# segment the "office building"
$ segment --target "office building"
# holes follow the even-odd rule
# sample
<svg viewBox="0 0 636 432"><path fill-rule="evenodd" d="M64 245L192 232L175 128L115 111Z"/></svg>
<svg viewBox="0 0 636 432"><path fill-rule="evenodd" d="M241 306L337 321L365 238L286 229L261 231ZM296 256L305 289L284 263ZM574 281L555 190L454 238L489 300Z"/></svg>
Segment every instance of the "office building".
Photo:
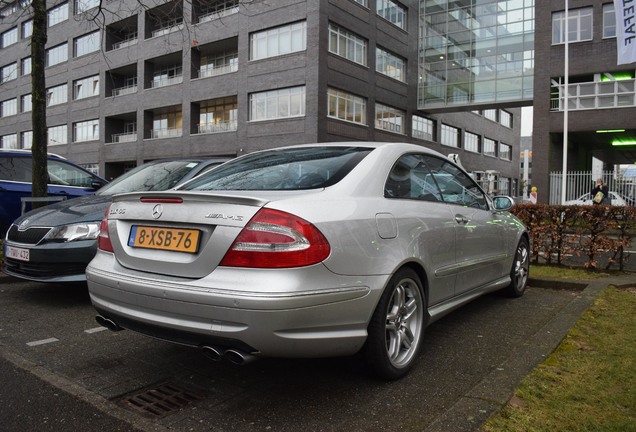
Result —
<svg viewBox="0 0 636 432"><path fill-rule="evenodd" d="M96 14L97 0L73 0L49 3L46 60L48 149L113 178L131 167L151 159L198 155L235 155L288 144L358 140L414 142L447 154L458 153L464 166L483 182L488 176L491 191L516 195L519 176L520 109L514 106L495 107L479 106L464 112L431 112L417 104L421 91L420 74L424 66L420 37L425 21L420 1L372 0L280 0L275 2L226 0L159 1L142 8L136 0L102 2L103 13ZM31 144L31 90L29 40L32 20L18 2L0 12L2 82L0 86L0 147L28 148Z"/></svg>

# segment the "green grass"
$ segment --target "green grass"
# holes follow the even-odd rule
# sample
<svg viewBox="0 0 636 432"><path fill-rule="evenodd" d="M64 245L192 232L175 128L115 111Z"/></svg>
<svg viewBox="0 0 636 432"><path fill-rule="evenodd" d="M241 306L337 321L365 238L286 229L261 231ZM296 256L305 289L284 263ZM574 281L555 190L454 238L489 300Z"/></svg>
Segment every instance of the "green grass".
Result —
<svg viewBox="0 0 636 432"><path fill-rule="evenodd" d="M497 415L490 419L481 430L489 432L551 432L555 431L582 432L602 431L607 432L636 432L636 320L633 315L636 310L636 283L633 289L606 288L599 296L594 304L579 320L556 350L528 376L521 382L509 404Z"/></svg>

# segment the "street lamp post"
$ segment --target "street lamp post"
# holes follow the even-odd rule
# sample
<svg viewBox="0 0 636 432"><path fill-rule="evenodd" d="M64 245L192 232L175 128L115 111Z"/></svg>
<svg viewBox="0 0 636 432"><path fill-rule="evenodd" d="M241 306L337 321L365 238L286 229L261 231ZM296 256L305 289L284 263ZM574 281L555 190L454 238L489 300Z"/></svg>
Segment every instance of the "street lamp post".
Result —
<svg viewBox="0 0 636 432"><path fill-rule="evenodd" d="M569 81L569 6L568 4L569 0L565 0L565 26L564 30L565 34L564 59L564 93L563 136L563 158L562 173L561 196L561 204L565 205L566 200L567 170L568 137L568 131Z"/></svg>

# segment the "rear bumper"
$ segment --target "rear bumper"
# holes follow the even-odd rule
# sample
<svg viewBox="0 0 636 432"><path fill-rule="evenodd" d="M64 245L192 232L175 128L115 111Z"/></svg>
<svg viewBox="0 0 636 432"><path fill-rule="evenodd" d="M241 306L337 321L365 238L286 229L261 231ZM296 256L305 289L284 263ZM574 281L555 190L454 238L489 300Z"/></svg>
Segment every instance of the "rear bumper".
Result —
<svg viewBox="0 0 636 432"><path fill-rule="evenodd" d="M335 275L321 265L300 269L274 270L260 270L219 268L206 278L194 280L145 274L121 268L110 254L100 253L87 269L87 279L91 301L100 314L123 327L161 339L192 346L215 344L226 347L235 347L258 355L276 357L328 357L354 354L361 348L367 338L367 326L387 278L383 276L357 277Z"/></svg>

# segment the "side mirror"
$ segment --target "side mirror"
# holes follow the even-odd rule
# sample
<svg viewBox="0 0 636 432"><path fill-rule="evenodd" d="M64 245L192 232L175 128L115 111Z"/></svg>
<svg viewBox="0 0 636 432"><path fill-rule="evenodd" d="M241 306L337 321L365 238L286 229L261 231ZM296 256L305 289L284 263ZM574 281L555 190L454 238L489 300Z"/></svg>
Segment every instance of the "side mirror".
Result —
<svg viewBox="0 0 636 432"><path fill-rule="evenodd" d="M509 210L514 206L514 202L512 198L508 196L496 196L494 197L493 198L493 203L495 210L501 211L505 211Z"/></svg>
<svg viewBox="0 0 636 432"><path fill-rule="evenodd" d="M95 179L91 182L91 187L96 190L100 189L102 187L107 183L101 180Z"/></svg>

